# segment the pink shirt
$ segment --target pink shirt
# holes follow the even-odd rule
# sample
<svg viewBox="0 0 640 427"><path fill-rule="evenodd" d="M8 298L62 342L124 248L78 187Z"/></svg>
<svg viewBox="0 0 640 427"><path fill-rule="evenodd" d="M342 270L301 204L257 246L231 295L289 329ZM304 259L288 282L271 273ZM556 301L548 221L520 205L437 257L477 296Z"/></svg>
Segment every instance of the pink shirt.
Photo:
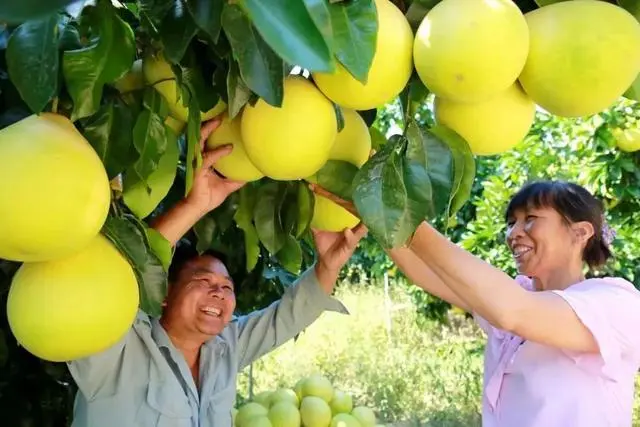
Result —
<svg viewBox="0 0 640 427"><path fill-rule="evenodd" d="M594 336L600 347L600 354L577 353L531 342L492 326L484 319L476 315L476 319L488 336L484 366L483 427L631 427L635 377L640 365L640 293L628 281L617 278L587 279L562 291L553 291L567 302ZM525 289L533 291L532 280L519 275L515 280Z"/></svg>

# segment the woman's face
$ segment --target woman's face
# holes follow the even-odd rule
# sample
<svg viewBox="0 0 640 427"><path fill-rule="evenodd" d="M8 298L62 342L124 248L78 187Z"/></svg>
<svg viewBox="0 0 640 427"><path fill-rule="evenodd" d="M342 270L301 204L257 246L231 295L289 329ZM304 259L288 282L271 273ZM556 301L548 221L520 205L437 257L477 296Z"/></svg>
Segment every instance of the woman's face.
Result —
<svg viewBox="0 0 640 427"><path fill-rule="evenodd" d="M514 258L519 273L531 277L545 276L557 269L567 268L582 260L582 245L576 240L571 227L567 225L562 216L553 208L526 208L515 211L512 216L508 218L506 240Z"/></svg>

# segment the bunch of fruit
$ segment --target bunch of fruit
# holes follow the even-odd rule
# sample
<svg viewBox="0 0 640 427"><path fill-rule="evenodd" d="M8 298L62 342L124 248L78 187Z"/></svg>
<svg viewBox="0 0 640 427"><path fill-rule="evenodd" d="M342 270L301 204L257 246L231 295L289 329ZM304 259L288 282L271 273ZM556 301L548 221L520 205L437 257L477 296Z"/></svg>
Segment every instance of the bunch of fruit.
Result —
<svg viewBox="0 0 640 427"><path fill-rule="evenodd" d="M319 374L315 374L298 380L293 389L287 388L281 388L271 391L265 391L258 394L250 401L244 404L238 409L233 409L234 427L378 427L375 412L366 406L354 406L352 397L348 394L335 388L327 378Z"/></svg>
<svg viewBox="0 0 640 427"><path fill-rule="evenodd" d="M536 105L552 114L563 117L577 117L595 114L607 108L630 88L640 72L640 23L626 10L612 3L594 0L571 0L549 4L525 14L510 0L442 0L427 13L417 31L413 51L416 71L422 81L436 96L434 108L437 121L449 127L466 139L474 153L480 155L496 154L509 150L526 136L533 122Z"/></svg>
<svg viewBox="0 0 640 427"><path fill-rule="evenodd" d="M83 357L105 349L123 337L135 318L139 300L137 280L131 265L100 231L106 221L111 199L110 185L103 163L94 149L67 118L58 114L45 113L27 117L0 131L0 159L4 159L0 168L0 181L4 183L0 192L0 258L23 262L14 277L8 294L7 315L12 332L21 345L38 357L52 361L64 361Z"/></svg>

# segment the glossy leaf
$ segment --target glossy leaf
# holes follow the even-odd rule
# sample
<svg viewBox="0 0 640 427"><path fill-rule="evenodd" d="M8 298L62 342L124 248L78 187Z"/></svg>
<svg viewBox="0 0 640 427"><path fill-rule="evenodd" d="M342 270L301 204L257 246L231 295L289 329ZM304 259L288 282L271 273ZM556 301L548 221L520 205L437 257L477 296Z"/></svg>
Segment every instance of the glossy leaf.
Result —
<svg viewBox="0 0 640 427"><path fill-rule="evenodd" d="M298 212L296 226L294 230L294 237L301 238L308 229L313 216L314 206L315 199L313 193L303 182L299 182L297 188L297 198L295 206L297 207Z"/></svg>
<svg viewBox="0 0 640 427"><path fill-rule="evenodd" d="M187 143L185 190L185 197L191 190L195 171L198 170L202 162L202 155L200 147L200 137L201 117L198 100L196 97L190 97L189 112L187 127L187 136L186 145Z"/></svg>
<svg viewBox="0 0 640 427"><path fill-rule="evenodd" d="M97 7L86 7L86 17L99 35L97 43L88 47L64 52L63 57L63 73L67 88L74 104L71 116L72 121L89 116L96 112L99 108L104 85L115 81L129 71L135 59L135 43L134 34L130 26L114 13L114 8L109 2L101 1Z"/></svg>
<svg viewBox="0 0 640 427"><path fill-rule="evenodd" d="M200 254L211 248L215 235L217 227L216 221L215 220L210 213L201 218L193 227L193 231L196 236L197 243L196 244L196 251Z"/></svg>
<svg viewBox="0 0 640 427"><path fill-rule="evenodd" d="M0 21L7 21L13 23L17 23L29 20L40 19L45 17L76 1L78 0L8 0L2 2L2 7L0 7Z"/></svg>
<svg viewBox="0 0 640 427"><path fill-rule="evenodd" d="M149 244L151 250L161 263L165 271L168 271L171 263L173 252L170 242L159 232L152 228L147 227L146 230L147 237Z"/></svg>
<svg viewBox="0 0 640 427"><path fill-rule="evenodd" d="M239 0L239 4L247 14L255 27L269 46L288 63L297 65L310 71L327 72L334 72L335 64L332 53L326 41L309 14L303 0L273 0L266 2L259 0Z"/></svg>
<svg viewBox="0 0 640 427"><path fill-rule="evenodd" d="M302 250L298 241L292 235L286 235L285 238L284 244L276 256L279 261L288 272L295 274L299 274L302 261Z"/></svg>
<svg viewBox="0 0 640 427"><path fill-rule="evenodd" d="M354 178L358 172L358 168L349 162L337 160L328 160L325 164L316 174L315 179L320 186L335 195L346 200L352 200L352 185Z"/></svg>
<svg viewBox="0 0 640 427"><path fill-rule="evenodd" d="M23 99L33 112L40 113L51 99L57 95L59 74L59 54L58 50L59 30L59 15L52 15L46 18L25 22L13 31L10 36L5 54L9 76Z"/></svg>
<svg viewBox="0 0 640 427"><path fill-rule="evenodd" d="M162 96L156 91L151 88L147 88L144 95L144 109L138 116L133 131L133 138L134 146L139 155L138 159L133 166L133 169L141 181L147 181L147 179L158 167L160 159L166 150L167 144L167 136L165 129L164 121L168 114L168 107Z"/></svg>
<svg viewBox="0 0 640 427"><path fill-rule="evenodd" d="M196 25L203 31L208 34L211 39L214 43L218 41L221 29L221 19L224 2L223 1L201 0L186 0L187 7Z"/></svg>
<svg viewBox="0 0 640 427"><path fill-rule="evenodd" d="M244 106L249 100L251 96L251 91L247 86L242 78L236 61L231 58L229 60L229 71L227 77L228 105L228 115L233 119L238 115Z"/></svg>
<svg viewBox="0 0 640 427"><path fill-rule="evenodd" d="M122 102L113 101L102 105L95 114L80 121L83 129L83 134L98 154L106 169L109 179L113 179L134 163L140 157L133 145L133 132L135 119L130 108Z"/></svg>
<svg viewBox="0 0 640 427"><path fill-rule="evenodd" d="M267 250L272 254L277 254L285 243L286 235L283 230L283 226L280 215L281 206L286 193L281 186L279 182L267 182L258 189L256 197L256 203L253 217L258 236L260 240Z"/></svg>
<svg viewBox="0 0 640 427"><path fill-rule="evenodd" d="M409 197L405 180L405 173L401 151L404 142L402 138L397 138L385 145L363 166L355 177L353 197L355 206L362 220L367 226L371 235L385 248L396 247L405 243L425 217L428 208L423 199L416 200Z"/></svg>
<svg viewBox="0 0 640 427"><path fill-rule="evenodd" d="M371 135L372 150L379 150L383 145L387 143L387 139L385 137L378 129L374 127L370 127L369 129L370 137Z"/></svg>
<svg viewBox="0 0 640 427"><path fill-rule="evenodd" d="M160 25L160 36L164 46L163 55L170 63L178 63L184 55L189 44L198 31L198 28L192 15L184 4L182 0L172 0L171 6L164 16Z"/></svg>
<svg viewBox="0 0 640 427"><path fill-rule="evenodd" d="M333 51L340 62L353 77L364 84L367 82L369 70L371 66L375 52L378 33L377 13L374 0L359 0L345 2L333 3L329 4L333 39Z"/></svg>
<svg viewBox="0 0 640 427"><path fill-rule="evenodd" d="M258 235L255 227L253 223L253 214L255 209L256 195L254 188L250 185L246 185L239 190L239 202L238 207L234 215L234 219L238 226L244 233L245 252L246 262L246 271L252 271L255 267L258 261L260 253L260 244Z"/></svg>
<svg viewBox="0 0 640 427"><path fill-rule="evenodd" d="M138 280L140 295L140 308L148 314L154 316L159 316L162 311L161 305L166 295L168 285L166 272L157 257L145 245L146 237L145 230L130 216L120 218L109 216L104 224L103 233L130 262Z"/></svg>
<svg viewBox="0 0 640 427"><path fill-rule="evenodd" d="M331 15L329 9L329 2L326 0L302 0L303 3L316 27L323 37L329 47L333 47L333 31L331 21Z"/></svg>
<svg viewBox="0 0 640 427"><path fill-rule="evenodd" d="M249 88L272 106L281 106L284 93L283 87L285 74L283 61L265 41L239 6L233 4L225 3L222 15L222 26L232 48L233 54L239 65L240 74Z"/></svg>

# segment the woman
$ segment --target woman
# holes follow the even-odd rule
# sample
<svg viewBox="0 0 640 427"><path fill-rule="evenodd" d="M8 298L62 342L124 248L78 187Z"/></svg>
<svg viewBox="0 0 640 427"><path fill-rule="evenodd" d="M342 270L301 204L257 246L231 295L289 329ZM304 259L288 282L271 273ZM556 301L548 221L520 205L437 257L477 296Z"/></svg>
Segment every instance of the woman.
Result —
<svg viewBox="0 0 640 427"><path fill-rule="evenodd" d="M483 396L483 427L578 427L631 426L635 376L640 366L640 293L630 282L620 278L585 279L585 265L592 268L603 265L611 255L609 245L612 236L603 220L602 204L585 189L573 183L546 181L532 183L521 189L510 202L505 215L507 224L506 242L512 253L519 275L514 279L452 243L426 222L421 225L406 246L389 251L390 256L407 277L423 289L471 313L488 336L486 351Z"/></svg>

